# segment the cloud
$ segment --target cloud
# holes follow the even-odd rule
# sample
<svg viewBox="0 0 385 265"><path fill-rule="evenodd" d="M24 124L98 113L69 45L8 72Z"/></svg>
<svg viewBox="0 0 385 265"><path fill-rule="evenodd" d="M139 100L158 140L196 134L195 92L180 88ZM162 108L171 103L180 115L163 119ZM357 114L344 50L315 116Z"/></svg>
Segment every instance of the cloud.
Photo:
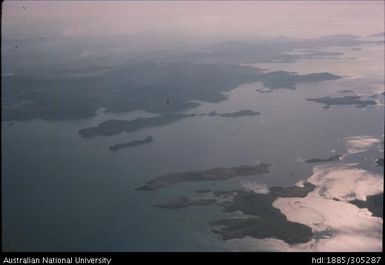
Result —
<svg viewBox="0 0 385 265"><path fill-rule="evenodd" d="M379 139L369 135L365 135L363 136L357 136L345 138L345 144L347 148L348 153L351 154L363 152L368 150L375 145L381 142L380 141Z"/></svg>
<svg viewBox="0 0 385 265"><path fill-rule="evenodd" d="M264 184L248 182L242 182L242 186L247 190L254 191L252 192L263 194L268 194L269 192L269 188Z"/></svg>

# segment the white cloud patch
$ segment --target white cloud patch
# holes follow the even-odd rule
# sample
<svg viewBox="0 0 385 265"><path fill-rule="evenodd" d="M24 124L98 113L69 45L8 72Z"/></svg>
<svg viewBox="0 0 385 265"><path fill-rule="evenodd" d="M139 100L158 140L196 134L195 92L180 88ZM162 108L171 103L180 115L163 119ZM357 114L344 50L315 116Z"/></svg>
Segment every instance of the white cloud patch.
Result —
<svg viewBox="0 0 385 265"><path fill-rule="evenodd" d="M374 136L365 135L363 136L357 136L345 138L345 144L347 148L348 153L350 154L362 152L369 150L371 147L376 145L380 143L380 140L377 138L372 137Z"/></svg>
<svg viewBox="0 0 385 265"><path fill-rule="evenodd" d="M258 183L244 182L243 181L242 186L247 190L248 190L252 191L256 193L264 194L268 194L269 192L269 187L268 189L267 185Z"/></svg>

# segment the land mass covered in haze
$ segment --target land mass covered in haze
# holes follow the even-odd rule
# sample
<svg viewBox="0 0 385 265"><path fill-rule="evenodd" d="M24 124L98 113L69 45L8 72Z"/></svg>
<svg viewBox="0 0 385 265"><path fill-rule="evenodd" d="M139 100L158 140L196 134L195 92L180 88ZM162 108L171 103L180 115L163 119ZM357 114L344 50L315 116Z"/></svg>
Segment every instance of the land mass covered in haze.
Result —
<svg viewBox="0 0 385 265"><path fill-rule="evenodd" d="M340 79L339 76L328 73L317 73L305 75L300 75L283 71L263 73L252 67L226 64L161 63L144 62L142 63L128 63L118 68L114 68L100 75L81 78L67 78L64 83L58 78L53 79L30 76L11 76L3 77L3 93L2 116L3 120L25 120L37 118L52 120L82 119L94 116L96 111L101 108L105 108L107 112L125 112L137 110L142 110L159 114L164 114L182 111L201 105L191 101L219 102L228 98L222 93L235 88L241 84L260 81L269 88L294 88L295 83L312 82Z"/></svg>

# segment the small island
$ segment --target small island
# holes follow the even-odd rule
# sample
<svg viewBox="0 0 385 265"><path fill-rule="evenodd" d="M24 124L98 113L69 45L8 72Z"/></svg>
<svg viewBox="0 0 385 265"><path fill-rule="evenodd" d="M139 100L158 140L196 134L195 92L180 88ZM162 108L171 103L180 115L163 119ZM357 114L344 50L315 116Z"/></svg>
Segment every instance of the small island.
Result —
<svg viewBox="0 0 385 265"><path fill-rule="evenodd" d="M319 163L330 162L339 161L341 160L343 156L339 154L340 155L336 155L325 159L320 159L316 158L310 159L303 161L306 163Z"/></svg>
<svg viewBox="0 0 385 265"><path fill-rule="evenodd" d="M260 112L256 112L251 110L243 110L239 111L230 113L219 113L215 111L212 111L207 114L207 116L214 116L225 117L225 118L229 117L233 118L247 116L253 116L260 115Z"/></svg>
<svg viewBox="0 0 385 265"><path fill-rule="evenodd" d="M376 166L380 167L384 167L384 158L380 158L376 159L375 164L376 162Z"/></svg>
<svg viewBox="0 0 385 265"><path fill-rule="evenodd" d="M112 119L101 123L94 127L86 128L79 130L79 135L86 138L97 136L110 136L119 134L123 132L133 132L141 129L161 126L178 121L187 117L195 116L195 114L182 114L176 113L174 114L167 114L154 117L150 117L144 118L140 117L132 120L120 120Z"/></svg>
<svg viewBox="0 0 385 265"><path fill-rule="evenodd" d="M145 144L152 143L153 141L153 137L151 136L147 136L145 139L141 140L136 140L125 143L119 144L114 145L108 148L112 151L116 151L122 148L133 147Z"/></svg>
<svg viewBox="0 0 385 265"><path fill-rule="evenodd" d="M342 97L331 97L311 98L307 98L308 101L311 101L324 104L324 108L330 108L330 106L335 105L353 105L358 108L363 108L368 106L372 106L377 104L375 101L371 100L365 100L363 99L359 96L346 96Z"/></svg>
<svg viewBox="0 0 385 265"><path fill-rule="evenodd" d="M225 180L236 177L243 177L270 173L271 164L263 163L255 165L245 165L237 167L227 168L221 167L198 171L189 171L176 173L172 173L160 176L148 182L143 186L136 190L156 190L184 182L199 181L218 181Z"/></svg>
<svg viewBox="0 0 385 265"><path fill-rule="evenodd" d="M271 89L276 89L285 88L295 90L296 84L301 83L318 82L322 81L335 80L340 79L341 77L327 72L315 73L301 75L284 71L276 71L272 72L265 73L260 75L259 81L261 81L264 86Z"/></svg>

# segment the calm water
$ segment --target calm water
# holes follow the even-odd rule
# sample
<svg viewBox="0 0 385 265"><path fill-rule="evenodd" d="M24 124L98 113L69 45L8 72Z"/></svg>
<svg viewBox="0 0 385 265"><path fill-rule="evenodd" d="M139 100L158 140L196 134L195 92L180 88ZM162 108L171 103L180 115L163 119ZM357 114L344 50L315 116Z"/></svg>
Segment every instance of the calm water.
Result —
<svg viewBox="0 0 385 265"><path fill-rule="evenodd" d="M165 126L110 137L82 138L76 133L80 129L95 125L110 118L131 119L152 114L140 112L116 114L103 113L101 109L93 119L74 121L54 121L34 120L19 122L10 127L7 122L2 122L3 241L6 250L31 251L185 251L225 251L229 249L218 236L210 231L209 221L230 214L223 214L217 206L194 206L177 210L163 210L152 206L178 196L198 197L193 191L200 188L221 189L232 189L246 186L250 183L257 184L288 186L310 177L313 165L302 163L301 159L326 158L338 153L345 153L344 138L359 135L372 135L378 137L383 135L384 119L383 105L365 108L356 108L352 106L333 106L329 109L324 109L321 104L310 102L305 98L335 95L342 89L360 89L354 87L355 81L348 82L343 80L298 85L296 90L283 89L261 94L255 90L263 88L260 83L243 84L228 93L229 100L218 103L204 103L199 107L185 113L228 112L249 109L261 112L261 116L232 118L210 117L193 117ZM151 192L133 190L149 180L162 174L181 171L206 169L221 166L228 167L255 163L259 161L273 163L273 169L270 175L217 182L186 183ZM114 144L143 138L148 135L154 136L154 143L111 153L107 148Z"/></svg>

